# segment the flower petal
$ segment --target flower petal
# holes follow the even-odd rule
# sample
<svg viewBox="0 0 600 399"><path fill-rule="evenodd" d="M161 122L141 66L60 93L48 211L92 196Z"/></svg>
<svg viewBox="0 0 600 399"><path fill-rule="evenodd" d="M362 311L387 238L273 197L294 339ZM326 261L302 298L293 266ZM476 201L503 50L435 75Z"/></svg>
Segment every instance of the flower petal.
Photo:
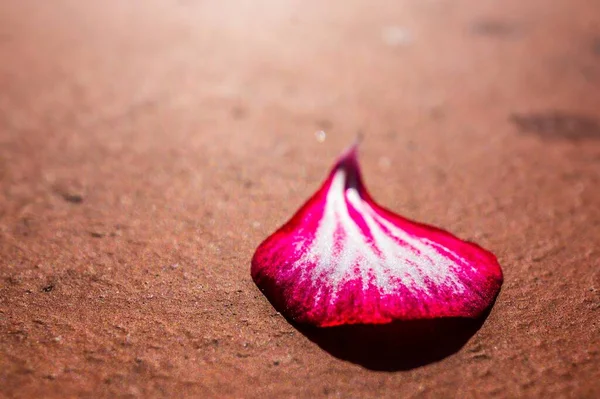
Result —
<svg viewBox="0 0 600 399"><path fill-rule="evenodd" d="M494 255L475 244L464 241L440 229L412 221L393 213L374 202L363 184L357 158L356 144L341 155L323 185L297 212L289 221L261 244L253 257L251 272L253 279L278 311L293 321L324 327L347 324L383 324L398 320L411 320L447 317L477 318L493 303L502 283L502 271Z"/></svg>

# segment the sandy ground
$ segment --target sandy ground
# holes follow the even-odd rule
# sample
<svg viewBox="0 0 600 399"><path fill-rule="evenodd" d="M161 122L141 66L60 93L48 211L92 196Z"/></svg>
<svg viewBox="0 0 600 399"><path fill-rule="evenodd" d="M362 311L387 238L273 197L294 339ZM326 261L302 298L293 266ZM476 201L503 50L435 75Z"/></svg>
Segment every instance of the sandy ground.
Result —
<svg viewBox="0 0 600 399"><path fill-rule="evenodd" d="M0 13L0 397L337 397L341 398L420 397L599 397L600 391L600 4L597 0L417 1L241 1L147 0L141 1L1 0ZM365 137L360 152L367 184L378 202L408 217L439 226L494 251L503 267L506 279L495 306L480 330L459 350L441 360L404 371L377 371L339 358L318 346L276 313L250 279L249 264L255 247L295 211L321 183L335 156L360 133Z"/></svg>

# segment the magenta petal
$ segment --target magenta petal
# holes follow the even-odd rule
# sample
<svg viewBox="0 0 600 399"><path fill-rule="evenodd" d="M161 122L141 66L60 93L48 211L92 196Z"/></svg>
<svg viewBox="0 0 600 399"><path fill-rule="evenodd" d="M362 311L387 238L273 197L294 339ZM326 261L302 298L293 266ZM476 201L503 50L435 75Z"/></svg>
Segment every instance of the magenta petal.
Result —
<svg viewBox="0 0 600 399"><path fill-rule="evenodd" d="M475 244L464 241L438 228L414 222L381 207L373 201L363 184L354 146L342 155L319 190L305 203L289 221L261 244L253 255L251 272L253 279L278 311L291 320L318 326L331 326L347 324L381 324L399 320L431 319L445 317L478 317L493 303L503 281L502 271L494 255Z"/></svg>

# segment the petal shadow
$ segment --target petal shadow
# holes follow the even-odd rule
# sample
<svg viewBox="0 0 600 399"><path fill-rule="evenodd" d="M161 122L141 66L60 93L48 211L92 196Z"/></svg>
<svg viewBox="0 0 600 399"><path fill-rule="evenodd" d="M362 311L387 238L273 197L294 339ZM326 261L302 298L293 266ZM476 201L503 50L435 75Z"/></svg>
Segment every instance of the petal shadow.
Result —
<svg viewBox="0 0 600 399"><path fill-rule="evenodd" d="M408 370L419 367L444 359L460 350L479 329L489 314L489 309L483 316L477 319L463 318L444 318L428 320L399 321L383 325L349 325L324 328L295 324L294 327L324 350L337 358L358 364L368 369L380 371L393 371Z"/></svg>

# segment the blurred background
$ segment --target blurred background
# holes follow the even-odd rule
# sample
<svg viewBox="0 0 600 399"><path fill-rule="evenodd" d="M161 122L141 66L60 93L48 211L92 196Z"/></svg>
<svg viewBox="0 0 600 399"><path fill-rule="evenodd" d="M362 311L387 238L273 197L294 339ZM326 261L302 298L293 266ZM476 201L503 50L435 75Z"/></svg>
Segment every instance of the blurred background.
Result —
<svg viewBox="0 0 600 399"><path fill-rule="evenodd" d="M92 2L69 0L1 0L0 11L0 394L19 396L147 396L196 395L219 397L309 397L458 396L591 397L598 393L599 226L600 222L600 3L596 0L500 0L294 1L111 0ZM360 149L366 183L379 203L410 218L439 226L496 252L503 267L506 284L484 328L460 352L444 361L404 373L377 373L337 359L319 349L274 312L249 278L249 262L256 245L287 219L319 185L336 156L360 134L364 137Z"/></svg>

